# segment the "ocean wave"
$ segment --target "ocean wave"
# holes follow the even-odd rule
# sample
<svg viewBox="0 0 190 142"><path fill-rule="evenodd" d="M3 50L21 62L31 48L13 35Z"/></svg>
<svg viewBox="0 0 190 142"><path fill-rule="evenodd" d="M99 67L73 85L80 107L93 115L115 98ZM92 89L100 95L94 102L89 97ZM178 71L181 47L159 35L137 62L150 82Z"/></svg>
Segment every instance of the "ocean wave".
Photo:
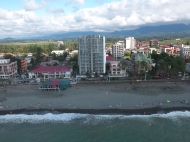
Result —
<svg viewBox="0 0 190 142"><path fill-rule="evenodd" d="M31 115L23 114L1 115L0 118L0 124L7 123L34 123L32 124L39 123L66 123L70 122L74 120L81 120L84 122L82 123L99 122L113 120L117 119L121 120L130 119L148 120L155 118L172 119L173 121L177 121L180 119L185 118L189 118L190 116L190 111L173 111L175 112L170 112L165 114L163 113L154 114L150 115L99 115L87 114L71 113L55 114L51 113L43 114L35 114Z"/></svg>

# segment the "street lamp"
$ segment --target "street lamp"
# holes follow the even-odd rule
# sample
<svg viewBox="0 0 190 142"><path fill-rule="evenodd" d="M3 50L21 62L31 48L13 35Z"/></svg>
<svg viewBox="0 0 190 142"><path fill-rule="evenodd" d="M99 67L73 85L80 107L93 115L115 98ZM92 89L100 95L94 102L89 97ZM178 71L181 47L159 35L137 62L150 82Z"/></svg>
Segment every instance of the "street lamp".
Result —
<svg viewBox="0 0 190 142"><path fill-rule="evenodd" d="M145 82L146 80L146 73L149 71L145 71Z"/></svg>

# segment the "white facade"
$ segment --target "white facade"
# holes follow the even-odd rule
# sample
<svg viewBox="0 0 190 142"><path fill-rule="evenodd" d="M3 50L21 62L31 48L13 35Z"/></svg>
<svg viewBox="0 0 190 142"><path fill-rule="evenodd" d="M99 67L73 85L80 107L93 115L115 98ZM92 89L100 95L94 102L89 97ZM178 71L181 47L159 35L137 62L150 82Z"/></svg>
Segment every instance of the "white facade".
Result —
<svg viewBox="0 0 190 142"><path fill-rule="evenodd" d="M119 56L120 57L124 57L124 44L122 43L117 43L113 45L112 46L112 55L114 56L115 60L117 60Z"/></svg>
<svg viewBox="0 0 190 142"><path fill-rule="evenodd" d="M78 50L74 50L70 52L69 55L72 56L76 54L78 54Z"/></svg>
<svg viewBox="0 0 190 142"><path fill-rule="evenodd" d="M136 41L134 37L127 37L129 38L125 38L124 43L125 41L125 48L126 50L130 50L135 49L135 45Z"/></svg>
<svg viewBox="0 0 190 142"><path fill-rule="evenodd" d="M13 62L10 62L10 59L0 59L0 78L3 79L10 79L8 78L12 77L17 74L17 61Z"/></svg>
<svg viewBox="0 0 190 142"><path fill-rule="evenodd" d="M48 79L48 80L51 79L64 78L69 79L67 78L71 78L72 72L72 68L69 66L39 66L39 67L29 72L29 77L30 79L34 78L38 78L39 77L45 80Z"/></svg>
<svg viewBox="0 0 190 142"><path fill-rule="evenodd" d="M30 79L38 78L39 74L43 75L40 77L45 80L53 79L57 79L61 78L64 79L62 78L66 79L70 79L71 77L71 71L67 71L63 72L29 72L28 75Z"/></svg>
<svg viewBox="0 0 190 142"><path fill-rule="evenodd" d="M190 58L190 46L184 45L182 44L181 48L180 49L180 56L183 58Z"/></svg>
<svg viewBox="0 0 190 142"><path fill-rule="evenodd" d="M54 50L50 53L53 54L55 54L57 56L63 55L62 54L66 51L62 50Z"/></svg>
<svg viewBox="0 0 190 142"><path fill-rule="evenodd" d="M62 45L65 43L62 41L57 41L57 44L59 48L61 44Z"/></svg>
<svg viewBox="0 0 190 142"><path fill-rule="evenodd" d="M88 72L92 74L96 72L96 73L100 74L101 73L105 73L106 69L106 65L105 67L106 61L105 43L105 37L103 36L84 36L78 38L78 57L79 71L80 75L83 75Z"/></svg>
<svg viewBox="0 0 190 142"><path fill-rule="evenodd" d="M31 62L31 58L27 57L28 58L25 58L27 64L29 64Z"/></svg>

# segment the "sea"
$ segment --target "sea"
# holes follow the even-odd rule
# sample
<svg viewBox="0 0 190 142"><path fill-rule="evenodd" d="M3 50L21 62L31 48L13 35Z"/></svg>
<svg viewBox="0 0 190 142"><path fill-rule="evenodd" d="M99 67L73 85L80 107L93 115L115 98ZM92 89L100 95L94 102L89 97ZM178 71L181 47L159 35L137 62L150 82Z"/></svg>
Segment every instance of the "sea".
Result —
<svg viewBox="0 0 190 142"><path fill-rule="evenodd" d="M89 114L67 113L47 113L18 114L0 115L0 142L190 142L190 111L174 111L174 112L151 114L153 115L133 115L103 114L97 115Z"/></svg>

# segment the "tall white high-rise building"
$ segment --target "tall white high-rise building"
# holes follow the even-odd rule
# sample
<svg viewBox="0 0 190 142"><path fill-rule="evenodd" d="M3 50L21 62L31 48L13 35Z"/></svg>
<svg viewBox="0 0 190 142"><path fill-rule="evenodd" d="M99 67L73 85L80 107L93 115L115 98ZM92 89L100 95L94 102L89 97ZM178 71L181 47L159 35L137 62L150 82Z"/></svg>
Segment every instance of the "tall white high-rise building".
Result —
<svg viewBox="0 0 190 142"><path fill-rule="evenodd" d="M136 41L134 37L127 37L129 38L125 38L124 43L125 41L125 49L127 50L131 50L135 49L135 47Z"/></svg>
<svg viewBox="0 0 190 142"><path fill-rule="evenodd" d="M114 56L115 60L116 60L121 57L124 57L124 46L123 42L118 42L112 45L112 55Z"/></svg>
<svg viewBox="0 0 190 142"><path fill-rule="evenodd" d="M105 43L105 37L103 36L97 36L93 35L91 36L87 36L79 37L78 40L78 57L79 71L80 75L83 75L87 73L88 72L91 74L96 73L100 74L101 73L105 73L106 69L106 65L105 67L106 61Z"/></svg>

